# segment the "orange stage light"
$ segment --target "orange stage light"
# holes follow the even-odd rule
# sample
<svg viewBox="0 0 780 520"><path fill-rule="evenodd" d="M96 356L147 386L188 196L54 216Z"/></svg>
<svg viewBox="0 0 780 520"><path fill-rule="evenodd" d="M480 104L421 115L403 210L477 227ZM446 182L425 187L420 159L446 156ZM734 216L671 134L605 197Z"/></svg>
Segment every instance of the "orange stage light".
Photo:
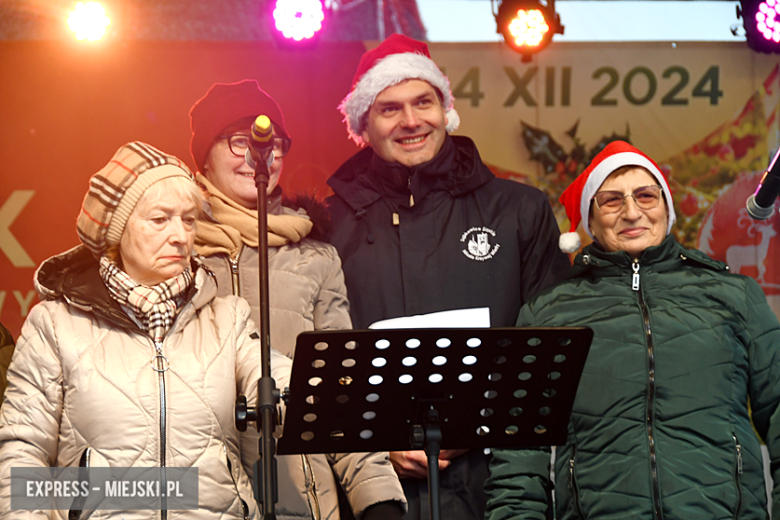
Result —
<svg viewBox="0 0 780 520"><path fill-rule="evenodd" d="M110 24L110 20L106 15L104 8L99 2L79 2L75 5L75 9L70 14L67 22L70 28L74 33L78 40L85 40L93 41L100 40L104 35L106 31L106 27Z"/></svg>

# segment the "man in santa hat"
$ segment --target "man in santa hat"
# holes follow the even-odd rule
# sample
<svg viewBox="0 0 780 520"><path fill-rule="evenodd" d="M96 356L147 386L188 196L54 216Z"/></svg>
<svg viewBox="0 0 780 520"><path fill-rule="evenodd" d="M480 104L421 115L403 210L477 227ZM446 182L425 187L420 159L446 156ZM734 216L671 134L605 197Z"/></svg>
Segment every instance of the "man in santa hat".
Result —
<svg viewBox="0 0 780 520"><path fill-rule="evenodd" d="M328 199L333 225L332 241L342 259L354 328L366 328L377 320L465 308L489 308L491 327L514 326L521 305L541 290L563 279L569 268L568 258L558 248L559 229L546 196L535 188L495 177L482 162L473 142L465 137L448 135L459 126L448 81L431 58L426 44L395 33L361 58L351 91L340 105L351 138L364 148L341 166L327 182L336 194ZM482 451L442 450L440 457L442 519L483 519L485 497L482 489L487 473L488 457ZM428 518L427 461L423 451L391 452L391 459L404 487L410 506L407 518Z"/></svg>

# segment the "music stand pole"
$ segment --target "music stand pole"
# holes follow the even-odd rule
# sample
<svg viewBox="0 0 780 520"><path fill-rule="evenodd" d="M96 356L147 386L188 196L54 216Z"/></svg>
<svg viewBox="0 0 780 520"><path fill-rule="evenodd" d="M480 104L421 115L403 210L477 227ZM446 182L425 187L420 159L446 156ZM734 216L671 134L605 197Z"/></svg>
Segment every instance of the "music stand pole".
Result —
<svg viewBox="0 0 780 520"><path fill-rule="evenodd" d="M440 472L438 464L440 452L440 443L442 439L442 433L439 426L437 410L431 405L424 415L424 449L427 456L428 471L429 506L431 514L431 520L440 520L441 501L440 500Z"/></svg>

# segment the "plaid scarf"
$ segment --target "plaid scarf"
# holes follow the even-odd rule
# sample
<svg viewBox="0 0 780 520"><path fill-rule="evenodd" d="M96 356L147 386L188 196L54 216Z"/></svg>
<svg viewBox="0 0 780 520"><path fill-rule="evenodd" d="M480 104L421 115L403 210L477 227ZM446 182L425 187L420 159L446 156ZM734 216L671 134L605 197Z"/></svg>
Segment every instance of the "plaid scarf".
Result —
<svg viewBox="0 0 780 520"><path fill-rule="evenodd" d="M177 276L151 287L136 283L132 278L103 255L100 259L100 274L111 296L119 303L132 311L144 330L155 342L160 342L171 327L178 312L178 308L184 304L184 293L192 283L193 278L189 267Z"/></svg>

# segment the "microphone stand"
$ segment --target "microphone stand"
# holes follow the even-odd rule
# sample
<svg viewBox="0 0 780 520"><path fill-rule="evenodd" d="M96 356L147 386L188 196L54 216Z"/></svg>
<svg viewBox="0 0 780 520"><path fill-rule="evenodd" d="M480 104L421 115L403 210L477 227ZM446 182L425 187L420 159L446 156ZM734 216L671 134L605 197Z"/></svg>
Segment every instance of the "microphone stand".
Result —
<svg viewBox="0 0 780 520"><path fill-rule="evenodd" d="M241 431L246 431L247 422L255 422L258 429L262 434L259 444L261 458L255 465L254 485L256 500L262 504L262 519L267 520L276 520L275 504L278 499L278 492L275 454L276 450L276 441L273 436L277 423L277 410L280 394L271 375L271 355L270 332L267 216L267 190L269 175L266 157L257 157L255 161L255 182L257 189L259 278L260 330L262 365L261 377L258 383L257 406L253 409L247 408L246 396L239 396L236 406L236 427ZM262 494L259 493L258 482L262 482Z"/></svg>
<svg viewBox="0 0 780 520"><path fill-rule="evenodd" d="M271 368L269 296L268 244L267 223L267 188L269 180L269 174L265 156L257 161L255 168L255 183L257 188L258 210L258 236L260 315L260 327L262 366L261 378L258 383L258 398L257 407L260 411L262 422L262 437L260 441L261 457L263 468L263 520L275 520L275 506L277 491L277 480L275 458L275 440L273 435L276 425L276 411L279 398L279 394L274 380L271 376Z"/></svg>

